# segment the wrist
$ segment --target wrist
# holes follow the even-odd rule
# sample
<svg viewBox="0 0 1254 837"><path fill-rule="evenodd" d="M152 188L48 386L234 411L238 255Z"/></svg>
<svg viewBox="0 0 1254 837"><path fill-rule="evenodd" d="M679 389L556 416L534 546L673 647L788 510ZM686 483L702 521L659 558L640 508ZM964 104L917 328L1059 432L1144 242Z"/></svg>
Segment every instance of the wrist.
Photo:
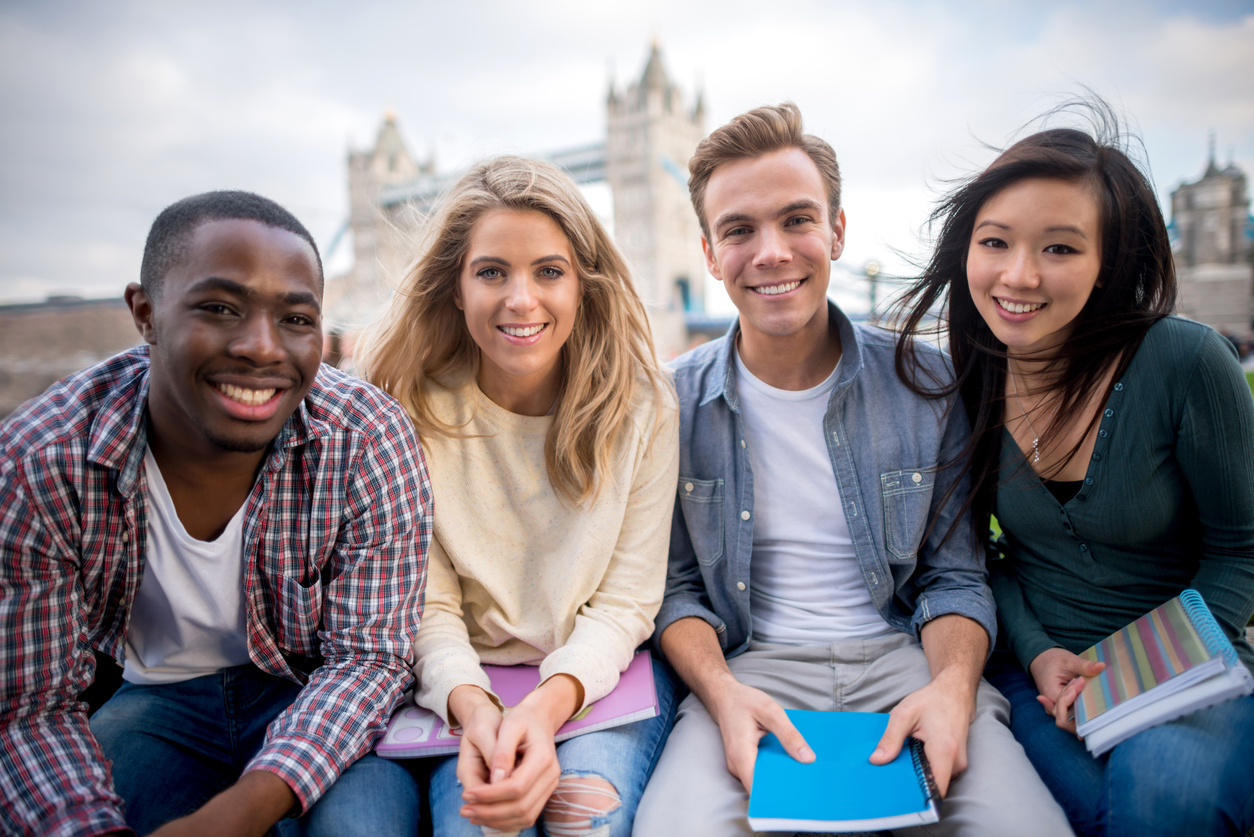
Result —
<svg viewBox="0 0 1254 837"><path fill-rule="evenodd" d="M487 706L498 708L490 695L477 685L463 684L455 687L449 694L447 706L447 716L451 726L464 726L477 711Z"/></svg>
<svg viewBox="0 0 1254 837"><path fill-rule="evenodd" d="M554 734L564 724L581 708L584 695L582 685L574 676L562 673L554 675L541 684L520 702L520 706L525 706L537 712L544 720Z"/></svg>
<svg viewBox="0 0 1254 837"><path fill-rule="evenodd" d="M697 686L692 687L717 725L722 727L728 709L738 703L742 685L729 670L714 670Z"/></svg>

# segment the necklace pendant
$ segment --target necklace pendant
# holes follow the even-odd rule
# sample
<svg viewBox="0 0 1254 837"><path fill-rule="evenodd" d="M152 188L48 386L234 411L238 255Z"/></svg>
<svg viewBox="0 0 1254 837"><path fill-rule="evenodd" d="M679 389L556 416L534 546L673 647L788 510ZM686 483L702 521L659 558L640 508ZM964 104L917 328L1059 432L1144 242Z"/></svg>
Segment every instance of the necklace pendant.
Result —
<svg viewBox="0 0 1254 837"><path fill-rule="evenodd" d="M1038 438L1034 438L1032 443L1033 451L1033 464L1038 463L1040 460L1039 450L1038 446L1039 440Z"/></svg>

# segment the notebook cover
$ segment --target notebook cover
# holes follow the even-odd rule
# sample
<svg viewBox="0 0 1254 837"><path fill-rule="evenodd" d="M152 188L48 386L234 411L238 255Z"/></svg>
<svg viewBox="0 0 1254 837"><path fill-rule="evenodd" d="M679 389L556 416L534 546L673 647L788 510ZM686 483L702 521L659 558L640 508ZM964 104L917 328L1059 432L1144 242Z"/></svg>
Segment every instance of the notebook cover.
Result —
<svg viewBox="0 0 1254 837"><path fill-rule="evenodd" d="M1176 597L1081 653L1081 657L1106 663L1106 669L1095 678L1090 679L1076 704L1076 718L1079 725L1088 725L1109 712L1111 721L1123 713L1117 709L1126 705L1128 711L1153 700L1153 695L1137 700L1155 687L1194 672L1177 685L1183 687L1218 672L1223 666L1222 659L1217 659L1199 634L1180 598Z"/></svg>
<svg viewBox="0 0 1254 837"><path fill-rule="evenodd" d="M900 825L936 822L938 817L923 765L917 765L911 746L904 747L898 757L886 765L871 765L869 758L887 727L889 715L881 713L826 712L785 710L817 756L811 764L801 764L788 755L774 735L764 736L759 747L748 814L755 829L765 820L768 827L777 827L781 821L810 823L812 827L839 830L840 826L855 824L858 829L874 830L877 821L894 820Z"/></svg>
<svg viewBox="0 0 1254 837"><path fill-rule="evenodd" d="M589 706L561 727L554 738L559 741L581 734L657 716L658 709L650 652L646 649L637 652L612 692ZM457 753L460 743L460 730L449 730L436 714L415 704L410 696L393 714L386 733L374 747L378 755L387 758L413 758ZM507 709L516 705L540 683L539 667L529 665L507 666L483 665L495 692Z"/></svg>

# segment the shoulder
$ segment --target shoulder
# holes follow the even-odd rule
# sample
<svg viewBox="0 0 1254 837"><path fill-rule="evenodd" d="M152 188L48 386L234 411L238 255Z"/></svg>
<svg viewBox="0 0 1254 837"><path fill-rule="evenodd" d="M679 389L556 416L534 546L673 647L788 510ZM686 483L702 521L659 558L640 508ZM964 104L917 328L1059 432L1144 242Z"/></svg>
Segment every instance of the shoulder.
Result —
<svg viewBox="0 0 1254 837"><path fill-rule="evenodd" d="M916 337L910 337L886 328L860 323L852 323L854 333L864 356L864 360L880 365L891 365L895 369L896 355L898 344L903 343L911 347L918 363L930 372L942 374L947 378L952 377L952 365L948 353L936 344Z"/></svg>
<svg viewBox="0 0 1254 837"><path fill-rule="evenodd" d="M704 394L711 382L726 376L726 368L729 358L730 337L726 335L709 341L679 356L666 365L671 374L679 404L686 408L691 408L701 401Z"/></svg>
<svg viewBox="0 0 1254 837"><path fill-rule="evenodd" d="M324 364L320 369L304 401L310 421L333 433L371 437L400 435L406 437L412 436L412 428L408 415L398 402L384 391L354 376Z"/></svg>
<svg viewBox="0 0 1254 837"><path fill-rule="evenodd" d="M77 441L85 454L93 428L107 432L111 427L96 427L99 420L124 426L146 394L146 375L149 365L148 346L138 346L58 381L41 395L27 402L0 424L0 449L4 450L6 458L24 456L55 446L72 446Z"/></svg>
<svg viewBox="0 0 1254 837"><path fill-rule="evenodd" d="M1239 371L1239 363L1236 350L1229 341L1211 327L1198 322L1174 316L1159 319L1146 332L1129 371L1131 377L1148 377L1160 382L1170 382L1186 387L1199 371L1222 369L1226 367Z"/></svg>

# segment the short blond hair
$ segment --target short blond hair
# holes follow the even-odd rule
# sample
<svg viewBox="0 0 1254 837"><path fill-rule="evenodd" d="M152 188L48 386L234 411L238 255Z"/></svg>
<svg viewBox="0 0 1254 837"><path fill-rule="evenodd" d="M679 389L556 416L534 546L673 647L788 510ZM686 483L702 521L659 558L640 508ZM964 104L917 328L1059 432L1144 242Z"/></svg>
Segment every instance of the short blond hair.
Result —
<svg viewBox="0 0 1254 837"><path fill-rule="evenodd" d="M804 132L802 117L798 108L792 101L776 106L763 106L741 114L713 132L699 144L689 162L689 189L691 200L706 240L710 237L709 225L704 212L705 193L710 178L718 165L735 160L759 157L778 150L795 147L805 152L815 164L828 193L829 221L833 223L840 208L841 177L836 155L830 144L818 137Z"/></svg>
<svg viewBox="0 0 1254 837"><path fill-rule="evenodd" d="M435 433L456 437L458 430L441 422L433 413L426 394L427 387L475 373L480 355L454 297L473 228L485 214L500 209L535 210L553 219L570 242L582 296L572 332L561 351L563 375L545 448L548 474L554 489L571 501L582 502L596 495L598 476L614 472L617 444L631 428L633 403L651 389L653 399L662 400L673 390L656 360L647 313L637 293L624 258L570 177L549 163L505 155L476 165L453 186L437 208L417 260L407 271L382 318L364 336L355 358L364 377L397 398L407 409L420 436Z"/></svg>

